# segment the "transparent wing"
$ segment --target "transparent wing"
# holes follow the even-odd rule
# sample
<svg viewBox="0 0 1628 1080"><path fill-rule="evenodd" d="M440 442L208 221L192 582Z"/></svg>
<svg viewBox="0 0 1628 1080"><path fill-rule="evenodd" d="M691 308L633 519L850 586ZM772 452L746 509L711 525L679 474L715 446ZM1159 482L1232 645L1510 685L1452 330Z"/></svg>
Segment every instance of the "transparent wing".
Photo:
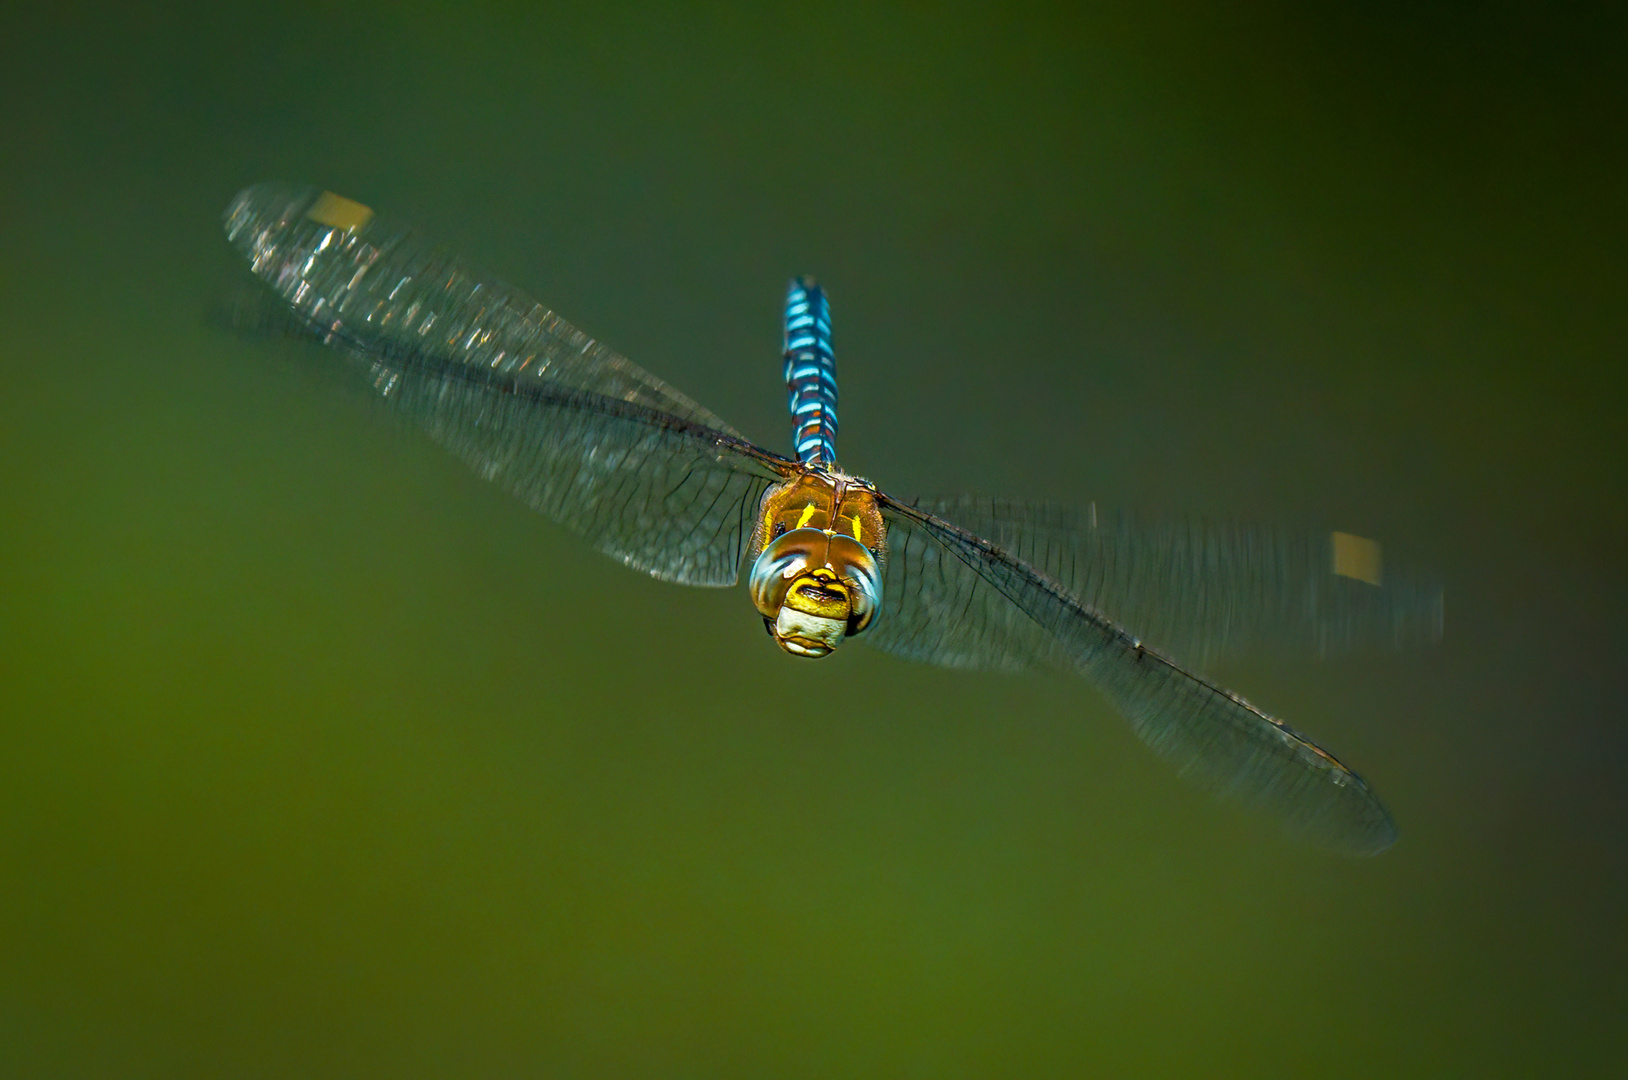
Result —
<svg viewBox="0 0 1628 1080"><path fill-rule="evenodd" d="M883 611L865 640L874 647L932 662L968 666L1051 666L1072 668L1096 684L1144 741L1188 776L1226 796L1268 810L1292 832L1320 845L1353 854L1377 854L1395 841L1395 829L1388 812L1355 772L1286 724L1153 649L1022 560L950 522L882 496L888 532Z"/></svg>
<svg viewBox="0 0 1628 1080"><path fill-rule="evenodd" d="M273 288L296 313L320 326L343 331L347 339L363 348L433 354L465 366L510 374L517 387L535 383L584 391L658 411L738 437L739 433L692 400L580 331L530 298L448 252L425 242L410 227L374 213L369 207L313 188L267 181L237 194L223 217L228 238L249 261L254 273Z"/></svg>
<svg viewBox="0 0 1628 1080"><path fill-rule="evenodd" d="M1441 636L1443 606L1441 587L1399 567L1380 567L1377 544L1340 533L1298 533L1196 519L1145 523L1123 513L1098 515L1094 507L1083 511L1009 500L960 497L917 501L913 505L985 539L1054 582L1085 607L1104 614L1144 640L1200 665L1253 650L1300 651L1322 655L1363 647L1396 647L1433 642ZM996 651L987 666L1011 666L1015 660Z"/></svg>
<svg viewBox="0 0 1628 1080"><path fill-rule="evenodd" d="M693 585L729 585L736 581L759 499L767 484L796 466L747 442L700 406L517 293L352 203L306 189L266 184L241 192L226 213L227 233L296 321L362 371L383 399L469 463L479 474L583 535L614 559L660 578Z"/></svg>

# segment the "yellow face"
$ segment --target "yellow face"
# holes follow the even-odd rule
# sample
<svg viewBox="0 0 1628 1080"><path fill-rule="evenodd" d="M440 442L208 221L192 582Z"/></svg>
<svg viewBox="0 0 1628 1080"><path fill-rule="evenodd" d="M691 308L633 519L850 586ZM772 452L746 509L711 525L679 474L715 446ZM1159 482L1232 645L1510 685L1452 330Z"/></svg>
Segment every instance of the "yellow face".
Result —
<svg viewBox="0 0 1628 1080"><path fill-rule="evenodd" d="M881 602L881 575L876 555L852 536L811 526L788 530L769 543L754 563L749 580L753 601L777 643L791 654L815 659L828 654L847 637L863 632L872 623Z"/></svg>

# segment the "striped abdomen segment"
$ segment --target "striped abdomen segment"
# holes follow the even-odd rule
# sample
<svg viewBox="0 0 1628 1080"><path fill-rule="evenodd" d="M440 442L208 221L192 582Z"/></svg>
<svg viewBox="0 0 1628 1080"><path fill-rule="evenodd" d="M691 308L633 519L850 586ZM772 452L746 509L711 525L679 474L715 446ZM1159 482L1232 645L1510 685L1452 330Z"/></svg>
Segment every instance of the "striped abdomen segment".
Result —
<svg viewBox="0 0 1628 1080"><path fill-rule="evenodd" d="M834 441L837 431L837 391L829 306L823 291L809 277L791 281L786 301L784 358L790 408L795 422L794 443L798 457L805 464L835 463Z"/></svg>

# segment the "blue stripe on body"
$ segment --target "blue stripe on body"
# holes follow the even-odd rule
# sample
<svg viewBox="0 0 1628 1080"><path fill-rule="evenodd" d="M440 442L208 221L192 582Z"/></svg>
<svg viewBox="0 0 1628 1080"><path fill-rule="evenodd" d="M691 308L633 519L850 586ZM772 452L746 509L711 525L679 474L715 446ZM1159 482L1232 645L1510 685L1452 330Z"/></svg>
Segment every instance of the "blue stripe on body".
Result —
<svg viewBox="0 0 1628 1080"><path fill-rule="evenodd" d="M823 291L808 277L790 282L785 308L784 367L790 409L795 419L794 442L799 459L806 464L834 464L837 427L837 392L829 306Z"/></svg>

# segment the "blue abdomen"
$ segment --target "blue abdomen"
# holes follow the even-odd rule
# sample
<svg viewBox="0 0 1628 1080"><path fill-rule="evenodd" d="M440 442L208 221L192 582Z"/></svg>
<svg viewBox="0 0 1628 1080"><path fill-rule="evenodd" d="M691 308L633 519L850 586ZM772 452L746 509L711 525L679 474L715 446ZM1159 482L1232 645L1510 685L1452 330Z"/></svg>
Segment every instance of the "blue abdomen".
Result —
<svg viewBox="0 0 1628 1080"><path fill-rule="evenodd" d="M805 464L831 464L835 462L834 442L837 431L837 390L829 305L823 292L809 277L791 281L786 301L784 360L790 407L794 420L794 443L798 457Z"/></svg>

